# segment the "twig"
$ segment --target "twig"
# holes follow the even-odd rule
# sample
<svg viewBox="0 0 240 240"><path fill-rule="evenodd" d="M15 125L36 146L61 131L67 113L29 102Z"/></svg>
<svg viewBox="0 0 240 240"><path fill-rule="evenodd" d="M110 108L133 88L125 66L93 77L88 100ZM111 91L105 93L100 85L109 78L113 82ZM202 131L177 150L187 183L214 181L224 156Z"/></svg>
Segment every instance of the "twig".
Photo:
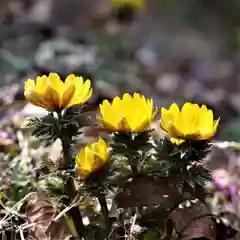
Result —
<svg viewBox="0 0 240 240"><path fill-rule="evenodd" d="M133 219L130 230L129 238L131 239L134 229L135 224L136 222L137 216L137 212L136 212L133 217Z"/></svg>
<svg viewBox="0 0 240 240"><path fill-rule="evenodd" d="M68 212L71 208L76 207L78 207L80 203L85 201L85 199L87 199L89 195L89 194L83 197L81 198L83 199L78 200L76 199L79 199L79 196L77 196L75 197L76 201L74 200L72 204L61 211L53 220L54 221L56 221Z"/></svg>
<svg viewBox="0 0 240 240"><path fill-rule="evenodd" d="M16 232L21 232L19 231L24 230L34 226L38 224L49 222L52 222L52 219L49 220L41 221L40 221L32 223L25 223L21 225L17 228Z"/></svg>
<svg viewBox="0 0 240 240"><path fill-rule="evenodd" d="M114 231L114 229L111 229L111 231L106 238L106 240L110 239L110 238Z"/></svg>
<svg viewBox="0 0 240 240"><path fill-rule="evenodd" d="M23 235L23 231L24 230L20 229L20 236L21 240L25 240L24 233Z"/></svg>
<svg viewBox="0 0 240 240"><path fill-rule="evenodd" d="M78 202L73 204L72 205L67 207L56 216L53 220L54 221L56 221L64 215L72 208L78 206L79 203Z"/></svg>
<svg viewBox="0 0 240 240"><path fill-rule="evenodd" d="M33 194L37 194L34 192L28 194L18 202L10 209L9 209L7 214L0 220L0 225L6 220L8 216L19 204L23 202L29 197Z"/></svg>

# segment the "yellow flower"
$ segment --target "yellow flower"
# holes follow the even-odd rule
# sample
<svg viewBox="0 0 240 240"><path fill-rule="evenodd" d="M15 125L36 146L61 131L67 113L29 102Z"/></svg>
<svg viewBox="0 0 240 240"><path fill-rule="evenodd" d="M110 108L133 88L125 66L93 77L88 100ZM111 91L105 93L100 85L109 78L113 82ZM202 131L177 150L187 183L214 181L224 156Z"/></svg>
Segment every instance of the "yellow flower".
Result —
<svg viewBox="0 0 240 240"><path fill-rule="evenodd" d="M145 2L145 0L112 0L112 5L115 7L120 7L129 6L135 8L140 8L144 6Z"/></svg>
<svg viewBox="0 0 240 240"><path fill-rule="evenodd" d="M37 77L36 81L29 79L25 82L24 93L25 96L28 101L33 104L51 111L68 108L74 105L83 103L87 101L91 97L92 93L91 83L89 79L84 82L82 77L77 77L72 74L67 77L64 82L62 81L57 73L50 73L49 76L44 75L40 77Z"/></svg>
<svg viewBox="0 0 240 240"><path fill-rule="evenodd" d="M111 104L108 100L104 100L102 104L100 104L100 110L101 116L98 120L102 126L111 131L116 132L142 132L146 131L150 128L152 121L155 117L157 113L157 109L153 112L153 99L147 99L143 96L137 93L134 93L133 97L126 92L121 99L119 97L115 97Z"/></svg>
<svg viewBox="0 0 240 240"><path fill-rule="evenodd" d="M166 131L171 138L187 139L198 140L206 140L212 138L215 134L217 130L219 123L219 119L214 120L212 110L210 110L204 105L201 106L187 102L183 106L181 110L179 108L177 104L173 103L169 109L161 108L161 114L160 127L165 131Z"/></svg>
<svg viewBox="0 0 240 240"><path fill-rule="evenodd" d="M107 146L107 145L103 139L99 138L99 141L92 144L88 144L85 148L81 149L75 159L76 165L76 171L79 176L83 179L84 179L92 173L99 169L109 160L110 156L110 152Z"/></svg>

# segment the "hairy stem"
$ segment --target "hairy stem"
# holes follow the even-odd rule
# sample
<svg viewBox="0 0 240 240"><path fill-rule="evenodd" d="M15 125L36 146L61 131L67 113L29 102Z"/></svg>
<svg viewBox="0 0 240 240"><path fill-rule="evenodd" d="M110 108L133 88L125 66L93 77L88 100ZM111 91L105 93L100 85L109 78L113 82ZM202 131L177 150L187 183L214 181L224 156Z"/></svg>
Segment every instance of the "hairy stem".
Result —
<svg viewBox="0 0 240 240"><path fill-rule="evenodd" d="M110 233L112 225L112 223L109 217L109 212L105 196L101 193L98 193L97 196L99 202L101 206L101 211L104 218L105 225L106 229L105 236L108 236L109 232Z"/></svg>
<svg viewBox="0 0 240 240"><path fill-rule="evenodd" d="M132 172L134 175L138 173L137 167L131 164L131 168Z"/></svg>
<svg viewBox="0 0 240 240"><path fill-rule="evenodd" d="M72 218L71 218L66 215L64 215L64 219L67 225L69 230L74 238L78 238L79 237L74 224Z"/></svg>
<svg viewBox="0 0 240 240"><path fill-rule="evenodd" d="M75 226L75 228L80 238L84 238L85 240L85 226L84 226L81 213L78 207L74 207L69 210L69 214L71 217ZM72 200L76 195L76 191L73 179L71 178L69 178L66 183L65 186L65 191L70 198Z"/></svg>
<svg viewBox="0 0 240 240"><path fill-rule="evenodd" d="M61 139L60 137L62 144L63 153L64 163L64 169L69 169L71 166L71 161L70 150L69 152L70 148L70 139L66 136L61 136Z"/></svg>
<svg viewBox="0 0 240 240"><path fill-rule="evenodd" d="M58 112L58 123L60 136L59 136L62 143L63 153L64 165L64 169L69 169L71 166L72 160L71 162L70 146L71 142L71 138L65 134L62 130L61 125L61 112ZM85 240L85 226L84 226L81 213L78 207L74 207L69 210L69 214L71 217L75 226L75 228L80 238L84 238ZM74 182L72 178L68 178L68 179L65 184L65 191L68 196L69 196L70 200L71 201L76 195L76 190Z"/></svg>

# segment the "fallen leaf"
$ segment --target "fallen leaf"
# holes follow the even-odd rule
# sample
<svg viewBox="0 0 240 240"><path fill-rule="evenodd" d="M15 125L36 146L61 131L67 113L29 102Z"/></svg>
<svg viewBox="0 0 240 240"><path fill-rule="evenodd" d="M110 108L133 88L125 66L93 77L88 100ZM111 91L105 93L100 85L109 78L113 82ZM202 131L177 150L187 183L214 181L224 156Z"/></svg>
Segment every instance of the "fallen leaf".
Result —
<svg viewBox="0 0 240 240"><path fill-rule="evenodd" d="M188 240L201 238L205 239L214 240L216 239L217 232L217 228L216 223L214 219L209 212L207 208L204 204L199 201L194 202L188 201L181 204L170 214L174 227L179 235L181 240Z"/></svg>
<svg viewBox="0 0 240 240"><path fill-rule="evenodd" d="M216 224L214 220L209 216L206 216L199 218L190 222L190 224L182 231L180 240L202 239L214 240L216 239L217 231Z"/></svg>
<svg viewBox="0 0 240 240"><path fill-rule="evenodd" d="M63 218L62 218L55 222L53 220L54 218L57 214L56 210L50 202L47 197L42 194L38 194L36 198L31 200L27 207L26 213L29 224L33 224L33 226L29 228L29 233L28 240L66 240L70 239L71 235L68 233L68 229L65 222Z"/></svg>
<svg viewBox="0 0 240 240"><path fill-rule="evenodd" d="M155 177L149 176L141 176L127 182L119 192L116 196L116 201L119 207L133 207L160 205L162 209L167 209L172 208L175 204L179 202L179 203L185 199L191 199L193 198L191 193L187 192L182 193L179 189L177 185L177 180L171 180L164 178Z"/></svg>

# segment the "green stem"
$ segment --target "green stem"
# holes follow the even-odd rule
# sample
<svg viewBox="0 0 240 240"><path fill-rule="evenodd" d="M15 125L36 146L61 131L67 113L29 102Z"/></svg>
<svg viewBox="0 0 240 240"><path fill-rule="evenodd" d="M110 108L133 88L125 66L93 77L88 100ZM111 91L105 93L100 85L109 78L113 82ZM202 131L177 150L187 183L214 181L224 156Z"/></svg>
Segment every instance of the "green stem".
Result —
<svg viewBox="0 0 240 240"><path fill-rule="evenodd" d="M101 193L98 193L97 196L99 202L101 206L101 211L104 218L105 225L106 229L105 236L108 236L109 232L110 233L112 225L112 223L109 217L109 212L105 196Z"/></svg>
<svg viewBox="0 0 240 240"><path fill-rule="evenodd" d="M79 237L74 224L72 218L67 216L68 215L64 215L64 219L68 227L70 232L74 238L79 238Z"/></svg>
<svg viewBox="0 0 240 240"><path fill-rule="evenodd" d="M131 164L131 169L133 174L136 175L138 172L137 167Z"/></svg>
<svg viewBox="0 0 240 240"><path fill-rule="evenodd" d="M74 207L69 210L69 214L71 217L75 226L75 228L80 238L84 238L85 240L85 226L84 226L81 213L78 207ZM72 178L69 178L66 183L65 186L65 191L70 198L72 200L76 195L76 191L74 182Z"/></svg>
<svg viewBox="0 0 240 240"><path fill-rule="evenodd" d="M70 150L70 139L66 136L62 136L60 137L62 144L63 153L64 161L64 169L69 169L67 168L71 167L71 158L69 148Z"/></svg>
<svg viewBox="0 0 240 240"><path fill-rule="evenodd" d="M131 149L128 149L129 152L124 156L126 156L128 160L128 164L130 165L133 176L136 176L138 172L138 167L137 169L136 163L134 163L132 159L134 155L138 154L139 153L132 151L131 153Z"/></svg>
<svg viewBox="0 0 240 240"><path fill-rule="evenodd" d="M57 112L58 116L59 135L61 135L59 137L62 143L63 152L64 164L64 169L67 169L71 167L71 162L70 148L71 138L70 138L63 133L61 126L61 112ZM84 238L85 240L85 226L84 226L81 213L78 207L74 207L69 210L69 214L71 217L75 226L75 228L80 238ZM65 190L71 201L76 195L76 190L74 182L72 178L68 178L68 179L65 185Z"/></svg>

